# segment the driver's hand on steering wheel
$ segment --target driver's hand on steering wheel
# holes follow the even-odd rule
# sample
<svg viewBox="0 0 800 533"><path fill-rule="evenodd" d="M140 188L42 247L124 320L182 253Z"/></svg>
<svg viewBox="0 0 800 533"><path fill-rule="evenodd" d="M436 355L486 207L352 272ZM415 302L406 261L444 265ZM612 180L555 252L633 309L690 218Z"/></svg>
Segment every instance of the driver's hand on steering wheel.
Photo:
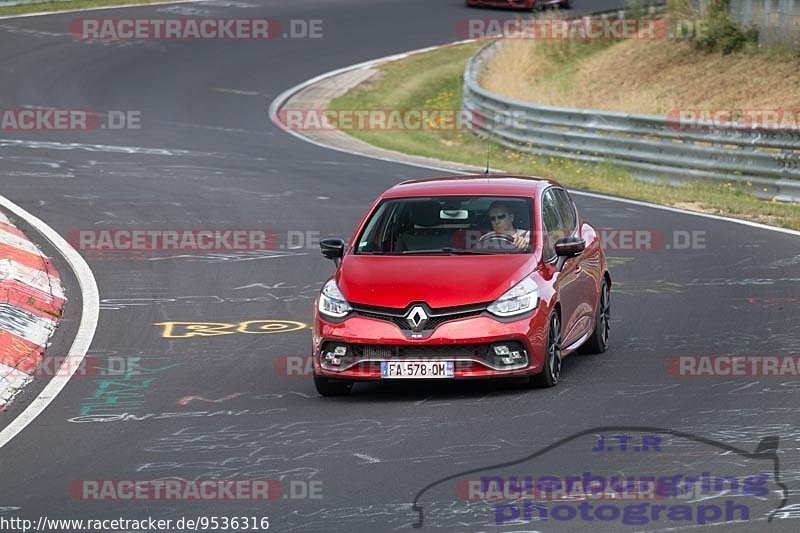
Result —
<svg viewBox="0 0 800 533"><path fill-rule="evenodd" d="M524 249L529 245L530 239L530 231L525 231L525 232L514 236L514 246L519 249Z"/></svg>

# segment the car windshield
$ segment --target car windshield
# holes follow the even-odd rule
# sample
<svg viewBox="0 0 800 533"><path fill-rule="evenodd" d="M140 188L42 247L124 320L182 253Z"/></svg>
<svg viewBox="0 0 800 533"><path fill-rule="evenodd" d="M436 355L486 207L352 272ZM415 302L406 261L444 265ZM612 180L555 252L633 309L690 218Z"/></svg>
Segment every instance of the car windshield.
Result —
<svg viewBox="0 0 800 533"><path fill-rule="evenodd" d="M529 198L521 197L477 196L460 196L456 197L437 197L390 199L381 203L372 214L357 241L356 254L387 255L460 255L530 253L532 244L530 240L533 216L532 202Z"/></svg>

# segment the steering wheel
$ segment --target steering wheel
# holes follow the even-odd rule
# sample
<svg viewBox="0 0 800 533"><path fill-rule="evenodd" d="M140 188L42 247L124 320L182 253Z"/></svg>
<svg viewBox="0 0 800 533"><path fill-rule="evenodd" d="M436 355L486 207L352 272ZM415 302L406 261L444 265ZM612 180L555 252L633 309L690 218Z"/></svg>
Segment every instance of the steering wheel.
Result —
<svg viewBox="0 0 800 533"><path fill-rule="evenodd" d="M513 247L515 240L513 236L508 234L499 233L492 231L480 237L477 244L484 248L494 247L500 249L510 249L509 246ZM489 246L486 245L491 242L496 243Z"/></svg>

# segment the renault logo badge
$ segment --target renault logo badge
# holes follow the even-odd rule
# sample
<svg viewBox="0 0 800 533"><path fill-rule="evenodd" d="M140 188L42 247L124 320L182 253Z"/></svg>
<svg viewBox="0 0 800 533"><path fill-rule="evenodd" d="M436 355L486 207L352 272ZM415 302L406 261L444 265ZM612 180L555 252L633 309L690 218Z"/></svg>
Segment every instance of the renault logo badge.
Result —
<svg viewBox="0 0 800 533"><path fill-rule="evenodd" d="M424 326L428 319L428 316L425 311L421 306L416 306L411 309L406 317L407 321L414 331L419 331Z"/></svg>

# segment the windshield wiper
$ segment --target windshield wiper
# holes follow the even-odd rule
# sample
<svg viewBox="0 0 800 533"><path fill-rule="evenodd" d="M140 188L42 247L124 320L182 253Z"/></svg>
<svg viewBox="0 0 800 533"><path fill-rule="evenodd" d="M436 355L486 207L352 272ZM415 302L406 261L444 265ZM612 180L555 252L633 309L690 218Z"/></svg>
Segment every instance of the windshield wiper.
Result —
<svg viewBox="0 0 800 533"><path fill-rule="evenodd" d="M387 255L391 256L404 255L444 254L455 255L497 255L499 252L493 251L448 247L442 247L444 248L433 249L411 250L391 252L385 251L363 251L357 252L357 255Z"/></svg>
<svg viewBox="0 0 800 533"><path fill-rule="evenodd" d="M443 249L453 254L466 255L495 255L495 252L484 250L473 249L459 248L454 248L448 247Z"/></svg>
<svg viewBox="0 0 800 533"><path fill-rule="evenodd" d="M409 250L400 252L401 255L423 254L440 253L444 253L456 255L491 255L494 253L486 251L460 248L447 247L437 249L417 250Z"/></svg>

